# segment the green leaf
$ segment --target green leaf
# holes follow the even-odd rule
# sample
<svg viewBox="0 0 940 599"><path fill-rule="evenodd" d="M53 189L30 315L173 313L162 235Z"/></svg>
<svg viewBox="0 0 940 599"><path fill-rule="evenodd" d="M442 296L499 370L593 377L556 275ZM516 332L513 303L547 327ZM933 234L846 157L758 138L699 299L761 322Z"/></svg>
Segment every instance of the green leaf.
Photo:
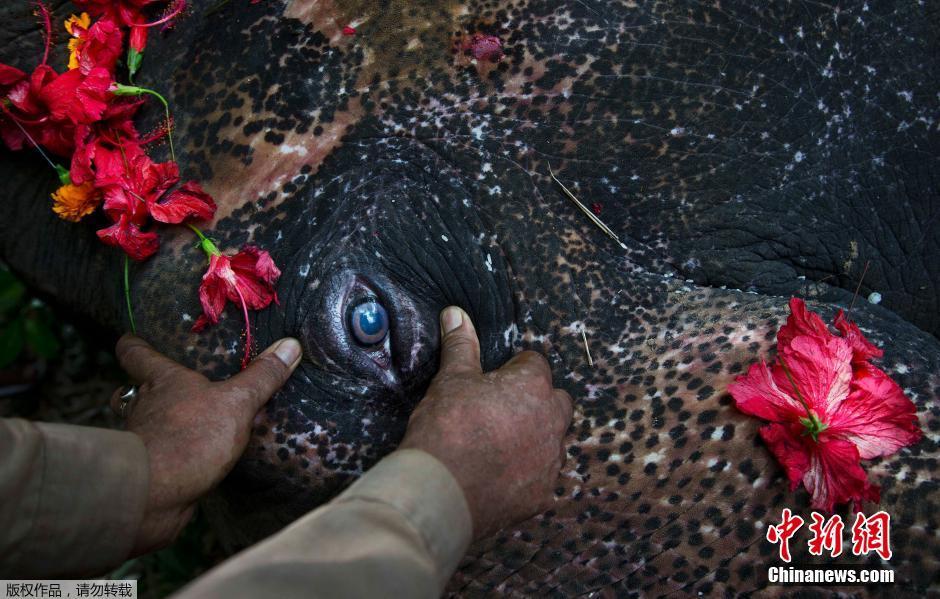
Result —
<svg viewBox="0 0 940 599"><path fill-rule="evenodd" d="M25 292L25 286L17 280L13 274L5 270L0 270L0 314L4 314L15 308L19 307L23 299Z"/></svg>
<svg viewBox="0 0 940 599"><path fill-rule="evenodd" d="M16 318L0 330L0 368L5 368L14 362L20 356L25 344L23 321L21 318Z"/></svg>
<svg viewBox="0 0 940 599"><path fill-rule="evenodd" d="M47 359L51 359L57 356L60 348L60 344L52 330L47 323L39 318L30 318L25 321L24 326L26 338L26 342L29 346L37 355Z"/></svg>

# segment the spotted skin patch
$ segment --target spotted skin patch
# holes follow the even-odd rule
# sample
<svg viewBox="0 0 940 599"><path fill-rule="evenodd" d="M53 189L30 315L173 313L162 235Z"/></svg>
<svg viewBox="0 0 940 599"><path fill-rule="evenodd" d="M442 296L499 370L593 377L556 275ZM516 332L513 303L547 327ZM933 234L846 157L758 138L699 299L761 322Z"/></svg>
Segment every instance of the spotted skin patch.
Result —
<svg viewBox="0 0 940 599"><path fill-rule="evenodd" d="M868 1L837 9L816 4L549 2L389 3L268 2L251 5L234 1L213 14L195 14L147 55L150 80L171 82L185 167L216 196L221 209L211 231L225 249L255 241L270 250L285 273L278 287L282 304L255 317L260 346L285 334L302 339L306 357L298 373L257 419L250 450L211 505L234 547L271 532L332 495L395 446L410 411L436 367L436 311L451 302L466 306L480 329L486 367L494 367L520 348L538 349L550 357L556 381L577 400L554 509L473 546L448 588L459 595L574 595L601 592L606 596L778 593L758 566L773 560L764 532L783 506L807 512L807 494L794 493L756 434L760 422L737 413L724 389L756 359L772 356L773 333L786 318L786 298L718 287L727 284L767 291L758 275L781 264L816 281L845 256L812 253L834 228L872 232L862 219L820 221L828 197L894 231L880 206L904 185L914 206L937 185L923 174L933 159L908 160L936 146L935 78L920 56L927 36L915 9ZM915 402L926 439L891 457L868 462L869 473L883 488L882 508L891 513L898 585L917 594L939 591L936 460L940 428L940 347L937 340L882 309L856 306L852 316L887 353L881 362ZM233 314L202 337L188 332L198 308L194 285L205 266L183 233L139 275L134 289L144 334L176 357L221 378L239 362L239 322ZM336 298L359 286L381 293L391 313L394 369L380 373L344 344ZM603 204L602 217L627 246L622 250L585 219L548 176L549 168L588 205ZM458 50L476 34L499 36L503 55L498 62L476 60ZM828 284L794 283L793 292L847 303L835 280ZM873 236L856 247L856 261L892 242ZM748 231L762 242L736 253L737 230ZM356 23L356 36L341 35L345 23ZM796 545L794 562L813 560ZM859 588L818 590L858 594ZM817 305L828 319L834 307Z"/></svg>

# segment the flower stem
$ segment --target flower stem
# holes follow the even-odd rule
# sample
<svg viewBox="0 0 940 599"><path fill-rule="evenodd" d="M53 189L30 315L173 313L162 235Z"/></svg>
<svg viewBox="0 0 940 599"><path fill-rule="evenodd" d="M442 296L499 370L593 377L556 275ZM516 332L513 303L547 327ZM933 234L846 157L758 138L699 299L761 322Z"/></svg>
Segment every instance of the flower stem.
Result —
<svg viewBox="0 0 940 599"><path fill-rule="evenodd" d="M123 280L125 297L131 329L131 332L136 335L137 331L133 313L132 305L130 296L129 273L129 267L130 259L125 253L124 260L124 276Z"/></svg>
<svg viewBox="0 0 940 599"><path fill-rule="evenodd" d="M242 308L245 321L245 328L246 336L245 351L241 366L243 371L246 368L250 360L251 348L252 343L250 322L248 312L247 305L242 293L238 286L236 284L235 289L239 297Z"/></svg>
<svg viewBox="0 0 940 599"><path fill-rule="evenodd" d="M187 222L187 226L199 237L199 247L204 251L211 262L211 257L221 255L221 254L216 245L195 226Z"/></svg>
<svg viewBox="0 0 940 599"><path fill-rule="evenodd" d="M58 172L57 166L49 157L18 120L12 114L4 103L0 105L4 113L5 112L10 116L10 120L17 126L31 144L40 154L50 166Z"/></svg>
<svg viewBox="0 0 940 599"><path fill-rule="evenodd" d="M143 94L148 94L157 98L163 105L165 109L167 128L167 134L171 158L175 162L176 158L172 134L172 125L168 103L164 97L154 90L136 86L129 86L117 83L112 88L112 92L116 95L129 95L139 96Z"/></svg>
<svg viewBox="0 0 940 599"><path fill-rule="evenodd" d="M206 239L205 235L195 226L187 222L187 226L196 234L198 238L202 241Z"/></svg>

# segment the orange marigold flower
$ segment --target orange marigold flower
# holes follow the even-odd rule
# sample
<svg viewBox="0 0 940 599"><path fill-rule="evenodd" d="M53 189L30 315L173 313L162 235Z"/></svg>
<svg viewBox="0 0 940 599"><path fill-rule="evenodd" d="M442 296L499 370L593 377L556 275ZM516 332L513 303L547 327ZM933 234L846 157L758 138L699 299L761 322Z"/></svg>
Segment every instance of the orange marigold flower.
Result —
<svg viewBox="0 0 940 599"><path fill-rule="evenodd" d="M69 55L68 69L74 69L79 67L79 52L84 40L84 34L90 27L91 23L90 16L84 12L79 15L71 15L64 23L65 28L71 36L68 43Z"/></svg>
<svg viewBox="0 0 940 599"><path fill-rule="evenodd" d="M62 186L51 195L54 201L53 210L61 219L73 222L77 222L95 210L101 202L102 196L89 180L81 185L66 184Z"/></svg>

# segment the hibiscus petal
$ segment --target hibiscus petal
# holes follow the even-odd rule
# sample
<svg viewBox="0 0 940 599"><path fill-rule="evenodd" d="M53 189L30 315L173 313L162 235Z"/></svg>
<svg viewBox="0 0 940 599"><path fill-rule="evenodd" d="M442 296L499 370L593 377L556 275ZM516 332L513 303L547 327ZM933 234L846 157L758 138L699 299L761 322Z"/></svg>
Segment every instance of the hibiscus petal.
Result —
<svg viewBox="0 0 940 599"><path fill-rule="evenodd" d="M840 308L834 320L834 325L840 332L842 336L849 344L853 351L853 362L858 363L862 363L866 362L872 358L881 358L884 352L868 340L856 324L845 317L844 313Z"/></svg>
<svg viewBox="0 0 940 599"><path fill-rule="evenodd" d="M796 399L785 393L776 385L768 367L763 361L751 365L746 375L739 376L728 386L728 390L734 399L738 409L745 413L771 421L797 421L801 417L806 417L806 411Z"/></svg>
<svg viewBox="0 0 940 599"><path fill-rule="evenodd" d="M841 338L830 335L826 337L802 335L793 338L788 345L780 349L777 358L783 360L800 394L810 407L824 422L828 423L827 417L843 401L848 397L850 383L852 376L851 359L852 353L847 341ZM786 374L782 365L778 362L773 369L773 378L778 387L786 394L797 397L797 393Z"/></svg>
<svg viewBox="0 0 940 599"><path fill-rule="evenodd" d="M177 190L173 192L162 202L155 202L150 205L150 212L154 219L160 222L172 224L178 224L188 220L206 220L212 218L216 210L216 205L212 197L205 193L198 183L190 181L185 183Z"/></svg>
<svg viewBox="0 0 940 599"><path fill-rule="evenodd" d="M2 63L0 63L0 86L5 86L3 87L11 86L21 81L25 80L27 76L26 73L19 69Z"/></svg>
<svg viewBox="0 0 940 599"><path fill-rule="evenodd" d="M208 270L204 275L199 290L199 296L204 314L209 323L216 324L222 311L225 307L226 299L230 299L233 294L237 301L237 293L234 289L235 278L229 265L229 257L224 256L212 256ZM197 323L201 329L206 327L207 323Z"/></svg>
<svg viewBox="0 0 940 599"><path fill-rule="evenodd" d="M87 125L81 125L76 128L75 139L75 149L71 159L70 170L70 178L73 184L80 185L86 182L94 180L94 172L92 168L92 164L97 148L97 139L91 132L91 127Z"/></svg>
<svg viewBox="0 0 940 599"><path fill-rule="evenodd" d="M42 89L41 96L55 120L62 120L68 117L74 124L92 123L100 119L107 107L110 94L108 90L111 83L111 75L104 69L94 68L85 76L77 69L68 71L60 75Z"/></svg>
<svg viewBox="0 0 940 599"><path fill-rule="evenodd" d="M810 466L810 455L804 439L800 437L800 427L787 426L782 424L775 423L762 427L759 432L762 438L770 451L782 465L791 484L791 490L795 490L803 479Z"/></svg>
<svg viewBox="0 0 940 599"><path fill-rule="evenodd" d="M210 319L204 314L203 314L198 317L191 330L197 333L202 332L203 330L216 323L217 321L214 322Z"/></svg>
<svg viewBox="0 0 940 599"><path fill-rule="evenodd" d="M114 72L116 63L123 51L123 34L118 26L112 21L108 19L100 19L88 30L81 48L79 60L80 69L84 73L89 73L96 68L104 68L109 74Z"/></svg>
<svg viewBox="0 0 940 599"><path fill-rule="evenodd" d="M268 253L253 246L246 246L231 259L231 266L238 280L238 285L247 306L255 310L266 308L272 301L277 302L276 292L273 286L281 274Z"/></svg>
<svg viewBox="0 0 940 599"><path fill-rule="evenodd" d="M123 214L119 220L110 227L97 231L97 235L104 243L121 248L131 259L142 261L155 253L159 247L159 237L153 232L143 232Z"/></svg>
<svg viewBox="0 0 940 599"><path fill-rule="evenodd" d="M804 476L803 483L812 496L811 507L832 513L834 505L852 500L858 510L863 500L878 502L880 498L880 488L869 483L866 473L861 467L859 453L854 444L845 440L829 437L823 433L811 453L809 469Z"/></svg>
<svg viewBox="0 0 940 599"><path fill-rule="evenodd" d="M795 297L790 299L789 304L790 314L785 325L780 328L777 334L778 350L783 347L789 345L794 337L804 335L827 337L832 336L828 328L818 314L807 309L805 302L801 299Z"/></svg>
<svg viewBox="0 0 940 599"><path fill-rule="evenodd" d="M904 394L899 385L883 372L872 366L869 375L853 381L852 390L849 396L830 417L828 433L850 441L855 444L861 457L867 459L892 454L901 448L917 442L923 436L917 422L916 407Z"/></svg>
<svg viewBox="0 0 940 599"><path fill-rule="evenodd" d="M161 196L171 187L180 181L178 162L172 161L168 161L163 163L151 163L152 188L151 192L153 200L157 200Z"/></svg>

